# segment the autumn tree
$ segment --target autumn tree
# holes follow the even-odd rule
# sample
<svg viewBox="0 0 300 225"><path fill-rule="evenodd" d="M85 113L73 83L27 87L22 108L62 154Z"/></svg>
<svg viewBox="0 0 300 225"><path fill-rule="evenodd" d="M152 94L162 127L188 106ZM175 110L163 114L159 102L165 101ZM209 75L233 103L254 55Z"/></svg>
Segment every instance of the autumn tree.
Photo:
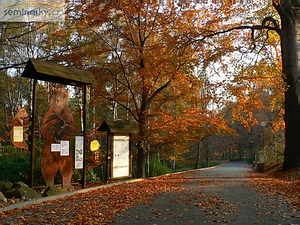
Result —
<svg viewBox="0 0 300 225"><path fill-rule="evenodd" d="M252 19L248 18L238 24L233 22L228 25L214 31L208 36L222 35L229 32L235 36L236 42L235 54L231 54L225 61L235 69L229 69L225 65L223 68L223 74L231 74L226 82L229 84L223 93L226 94L230 93L229 99L234 99L233 118L238 120L247 127L251 127L261 122L263 122L254 117L253 110L258 111L262 109L269 110L270 113L268 118L260 118L264 121L268 122L275 131L279 129L285 129L285 154L284 158L283 169L288 169L299 166L299 142L297 137L299 133L298 91L297 84L298 80L297 69L298 65L297 54L297 28L296 23L299 6L289 1L273 1L273 11L268 5L262 6L251 4L253 7L245 11L250 15L254 15ZM284 113L285 128L283 128L281 118ZM284 101L280 94L285 93ZM281 49L277 48L279 42ZM278 20L279 13L281 24ZM256 25L260 20L261 24ZM255 6L259 9L255 11ZM228 70L225 73L224 68ZM250 23L255 25L248 25Z"/></svg>
<svg viewBox="0 0 300 225"><path fill-rule="evenodd" d="M298 30L297 23L299 15L299 4L295 1L284 1L272 0L273 6L280 18L280 23L277 19L277 16L269 12L269 15L264 14L262 21L262 25L254 25L250 27L246 26L240 26L230 29L231 31L237 29L252 29L252 39L254 36L254 30L268 31L267 32L265 37L269 38L270 30L272 30L276 32L280 39L282 70L282 74L283 82L286 86L284 101L285 140L285 146L283 168L285 170L300 166L300 143L299 139L300 131L299 98L300 90L298 86L298 56L297 33ZM280 93L280 88L277 92ZM279 68L278 66L273 69Z"/></svg>
<svg viewBox="0 0 300 225"><path fill-rule="evenodd" d="M3 24L1 36L3 43L13 47L10 57L5 56L11 60L17 56L22 56L11 65L17 66L20 59L27 58L22 63L26 62L28 57L48 58L69 66L74 66L91 70L99 79L100 88L96 87L94 105L104 100L112 111L114 119L131 117L139 122L141 133L139 140L139 158L140 166L139 170L143 175L145 146L145 142L151 135L147 127L152 119L152 124L156 121L169 117L166 121L168 125L166 129L172 130L170 126L172 120L182 113L184 109L170 110L179 102L174 99L188 99L182 93L189 93L192 76L196 67L204 70L214 63L221 64L223 68L228 66L220 60L227 52L235 50L231 36L222 31L236 23L232 19L237 12L247 14L247 10L234 7L219 7L213 5L209 8L198 9L188 3L163 5L158 1L123 1L119 5L114 1L104 4L97 2L77 2L69 1L68 18L65 24L57 25L51 25L43 23L15 24ZM262 26L241 26L240 29L270 29L269 23L273 24L272 30L279 30L274 20L267 18ZM47 36L47 32L35 32L40 30L55 31L47 41L43 42L43 38ZM248 38L252 34L247 33L244 35L252 42L249 46L253 46L254 40ZM239 98L241 107L248 105ZM19 35L13 32L20 28ZM244 112L250 107L243 107ZM245 89L245 94L251 89ZM20 51L27 48L29 51ZM243 89L242 84L238 88ZM185 114L191 116L189 112Z"/></svg>
<svg viewBox="0 0 300 225"><path fill-rule="evenodd" d="M92 2L84 4L74 3L70 8L68 21L52 35L45 46L49 51L49 55L56 55L50 59L63 62L67 65L91 70L97 76L100 85L95 90L95 105L105 99L113 112L112 119L133 119L137 121L141 132L137 142L138 152L138 176L144 176L146 143L149 139L158 146L168 140L176 140L175 134L185 133L181 131L187 128L189 119L193 128L199 123L199 128L195 133L195 137L209 128L207 134L214 134L213 129L222 130L215 126L207 125L205 121L212 122L225 128L225 124L219 122L223 120L219 110L214 110L198 113L205 102L201 102L200 106L193 107L192 99L199 99L199 96L192 95L192 90L197 94L191 87L192 83L196 80L195 69L206 72L209 76L222 75L226 69L231 69L234 64L238 70L228 71L236 76L234 88L220 87L223 91L222 95L234 94L237 98L239 108L235 112L242 112L251 127L258 122L251 114L251 110L263 107L263 103L259 99L252 86L261 83L266 84L276 79L278 73L271 79L269 75L267 79L263 78L266 70L269 74L273 66L277 67L276 63L269 62L269 54L278 49L269 48L264 37L270 37L271 31L279 32L276 21L269 17L263 20L263 24L256 26L243 25L245 22L231 19L238 13L246 18L248 14L247 23L257 23L268 10L259 10L250 13L246 10L233 5L221 6L213 5L209 8L200 8L177 4L162 5L159 1L150 2L146 1L123 1L119 5L112 1L105 4ZM245 65L235 63L240 61L228 52L250 53L256 50L258 56L257 65L265 65L258 71L259 66L243 61ZM275 81L274 88L261 90L277 93ZM227 63L223 56L232 58L233 64ZM218 70L213 70L212 65L220 65ZM239 29L242 33L236 32L232 36L233 31ZM275 106L274 111L280 107L274 102ZM181 107L184 100L189 103ZM240 114L236 114L235 118L239 119ZM233 40L244 40L238 41L233 45ZM179 126L181 120L185 122ZM154 138L160 136L161 140ZM255 33L256 29L261 33ZM227 101L224 97L222 102Z"/></svg>
<svg viewBox="0 0 300 225"><path fill-rule="evenodd" d="M189 100L185 97L192 93L192 84L197 78L194 72L195 67L209 60L216 60L221 53L233 48L224 39L230 40L228 34L218 38L219 44L215 44L208 40L202 43L194 42L198 37L207 35L216 27L221 26L225 15L206 9L185 8L171 4L167 6L162 5L157 1L123 1L116 4L112 1L105 4L100 4L95 3L74 5L74 11L70 12L69 22L52 34L47 47L51 52L60 47L72 49L55 55L55 60L65 61L67 64L92 70L98 80L99 86L95 88L96 97L100 102L104 99L109 100L114 114L113 119L132 119L138 121L140 132L137 142L138 156L138 177L145 177L145 159L147 148L146 144L150 137L154 144L153 134L148 131L164 127L163 135L169 134L166 139L172 140L172 134L177 133L177 141L181 130L186 129L187 125L180 126L178 120L193 116L182 108L184 100L186 105ZM215 18L207 21L207 17ZM203 122L198 117L197 122Z"/></svg>
<svg viewBox="0 0 300 225"><path fill-rule="evenodd" d="M163 99L157 98L153 107L158 107L158 109L153 111L156 112L156 116L153 115L149 117L149 124L151 144L155 146L156 153L160 151L160 147L164 146L164 156L168 151L170 158L174 159L175 156L179 158L190 153L189 155L194 156L195 161L193 162L198 169L200 162L200 148L194 148L194 146L199 146L201 141L202 142L209 137L217 135L234 134L234 132L227 124L227 122L221 109L222 101L215 92L215 84L203 75L199 74L194 74L194 76L190 77L190 81L185 88L180 88L181 92L176 90L170 97L170 93L162 93ZM164 100L169 95L169 101ZM170 149L165 149L166 145Z"/></svg>
<svg viewBox="0 0 300 225"><path fill-rule="evenodd" d="M299 101L299 92L300 90L297 85L298 81L298 57L297 34L298 29L297 25L299 5L296 1L282 1L272 0L273 6L280 18L277 20L278 16L270 14L262 19L262 26L252 26L251 30L267 30L266 37L269 38L270 30L275 31L280 39L282 70L282 80L286 87L284 100L284 111L285 133L285 145L283 169L286 170L300 166L300 143L299 139L300 131ZM237 29L243 29L246 28L242 26ZM273 69L279 68L278 65ZM280 89L278 91L280 94Z"/></svg>
<svg viewBox="0 0 300 225"><path fill-rule="evenodd" d="M300 167L300 142L299 138L300 134L300 121L299 100L300 90L298 86L298 48L297 37L298 29L297 24L299 16L298 14L299 4L295 1L281 1L273 0L273 5L280 17L281 26L277 28L280 36L282 56L282 65L283 79L287 85L287 89L285 93L285 132L285 151L283 167L286 170L291 168Z"/></svg>
<svg viewBox="0 0 300 225"><path fill-rule="evenodd" d="M201 105L193 106L193 99L199 99L197 95L192 95L192 84L198 79L195 73L195 69L205 71L209 76L222 75L223 70L232 67L232 63L228 63L223 59L229 56L228 52L250 52L258 49L258 55L274 51L265 47L264 36L270 37L271 31L279 32L279 27L276 21L270 17L263 19L263 24L258 26L243 25L247 23L256 23L266 11L255 13L234 5L213 5L209 7L197 7L192 4L162 4L158 1L129 1L120 2L112 1L102 4L97 1L88 1L76 2L70 1L66 23L55 26L55 32L43 35L48 38L38 42L48 60L56 61L68 66L73 66L92 71L99 81L99 86L95 87L93 103L95 107L101 102L108 110L112 110L114 119L134 119L139 123L140 133L137 143L138 151L138 176L144 176L146 143L151 137L153 142L158 142L151 130L158 134L159 128L165 128L159 132L167 136L165 140L180 140L173 134L181 134L184 129L197 127L195 137L201 133L213 134L222 130L225 126L222 114L219 110L213 110L200 113L202 105L206 104L200 99ZM250 109L258 108L262 105L258 102L252 105L254 99L258 99L252 86L253 77L257 80L263 77L264 69L256 73L249 72L254 66L248 68L244 65L242 69L228 72L236 74L236 80L240 81L245 78L241 74L249 74L244 82L236 82L234 89L223 88L226 95L240 89L236 94L241 112L253 121ZM279 66L264 60L270 56L265 55L256 62L261 65L268 64L267 70L271 71L272 66ZM237 15L247 18L246 22L233 19ZM211 65L220 65L219 70L212 70ZM241 45L242 41L233 42L240 39L246 42ZM257 36L256 30L263 31ZM265 79L264 84L273 80ZM216 126L208 125L211 121ZM182 104L185 99L188 104ZM239 29L242 33L234 32ZM13 36L7 40L14 40Z"/></svg>

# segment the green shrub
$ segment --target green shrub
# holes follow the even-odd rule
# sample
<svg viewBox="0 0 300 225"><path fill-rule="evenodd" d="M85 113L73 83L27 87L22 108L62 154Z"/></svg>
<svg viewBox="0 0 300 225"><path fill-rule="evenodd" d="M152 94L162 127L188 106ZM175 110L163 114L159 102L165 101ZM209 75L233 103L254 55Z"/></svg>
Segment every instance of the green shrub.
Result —
<svg viewBox="0 0 300 225"><path fill-rule="evenodd" d="M11 182L14 182L21 181L28 184L30 175L30 155L27 153L26 153L18 155L17 154L9 155L1 155L0 158L0 180L7 180ZM34 163L34 181L35 185L41 185L44 183L40 170L40 158L35 158Z"/></svg>
<svg viewBox="0 0 300 225"><path fill-rule="evenodd" d="M209 161L208 163L208 167L218 166L219 165L223 163L219 162ZM207 167L205 162L203 162L199 165L201 165L201 168L206 168Z"/></svg>
<svg viewBox="0 0 300 225"><path fill-rule="evenodd" d="M179 160L177 161L176 162L176 167L175 171L182 171L192 169L194 169L195 165L195 160Z"/></svg>
<svg viewBox="0 0 300 225"><path fill-rule="evenodd" d="M101 180L100 179L94 171L92 168L91 170L87 171L86 176L86 182L89 183L99 183Z"/></svg>
<svg viewBox="0 0 300 225"><path fill-rule="evenodd" d="M156 158L150 158L149 165L149 175L150 177L162 175L170 173L172 173L172 170L165 165L167 164L162 163Z"/></svg>

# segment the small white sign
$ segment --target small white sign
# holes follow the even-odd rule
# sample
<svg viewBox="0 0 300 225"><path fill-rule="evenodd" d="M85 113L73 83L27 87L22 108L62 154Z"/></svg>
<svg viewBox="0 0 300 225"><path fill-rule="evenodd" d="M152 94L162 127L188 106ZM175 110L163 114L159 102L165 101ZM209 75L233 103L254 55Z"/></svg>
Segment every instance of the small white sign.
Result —
<svg viewBox="0 0 300 225"><path fill-rule="evenodd" d="M14 126L13 129L13 141L16 142L23 142L23 126Z"/></svg>
<svg viewBox="0 0 300 225"><path fill-rule="evenodd" d="M52 143L51 146L51 152L60 152L61 149L60 144Z"/></svg>
<svg viewBox="0 0 300 225"><path fill-rule="evenodd" d="M75 169L83 169L83 136L76 136L75 139Z"/></svg>
<svg viewBox="0 0 300 225"><path fill-rule="evenodd" d="M63 156L69 156L69 141L60 141L60 155Z"/></svg>

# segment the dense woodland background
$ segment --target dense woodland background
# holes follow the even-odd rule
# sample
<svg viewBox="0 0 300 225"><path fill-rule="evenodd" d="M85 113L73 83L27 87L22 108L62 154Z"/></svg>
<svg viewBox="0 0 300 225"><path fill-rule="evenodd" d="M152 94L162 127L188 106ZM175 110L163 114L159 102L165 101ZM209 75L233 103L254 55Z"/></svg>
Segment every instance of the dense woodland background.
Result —
<svg viewBox="0 0 300 225"><path fill-rule="evenodd" d="M29 58L36 58L51 61L62 65L91 71L99 83L91 87L89 93L88 129L95 126L108 119L132 120L139 123L140 133L134 137L134 156L135 176L139 177L155 175L153 168L158 165L174 170L207 166L210 161L243 159L252 162L259 151L264 151L266 167L282 163L284 154L284 92L287 87L283 80L281 61L280 37L274 29L254 29L252 25L261 24L266 15L279 20L279 16L272 5L256 3L247 4L231 3L207 4L183 3L173 4L168 1L120 1L117 5L114 0L103 3L96 1L73 1L69 0L66 21L62 23L0 23L0 111L0 137L4 140L0 147L1 157L9 157L1 160L0 167L4 168L9 158L28 157L30 152L12 147L7 133L12 129L9 125L18 105L25 106L31 113L32 85L30 80L20 77ZM37 132L41 120L48 108L50 88L57 85L39 81L37 96ZM70 107L75 119L78 135L82 130L82 92L80 88L66 87L71 90ZM36 137L37 162L42 150L43 141L38 131ZM89 172L91 177L96 176L101 177L103 165Z"/></svg>

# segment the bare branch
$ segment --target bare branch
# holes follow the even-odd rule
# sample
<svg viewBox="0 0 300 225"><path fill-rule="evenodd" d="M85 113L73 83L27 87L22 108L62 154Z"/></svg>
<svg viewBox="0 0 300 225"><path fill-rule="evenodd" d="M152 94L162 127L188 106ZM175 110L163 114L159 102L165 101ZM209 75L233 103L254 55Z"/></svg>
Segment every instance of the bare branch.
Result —
<svg viewBox="0 0 300 225"><path fill-rule="evenodd" d="M272 23L277 26L266 26L265 24L261 25L255 25L251 26L247 25L239 26L230 28L225 30L214 32L210 34L206 35L199 39L194 40L192 43L199 42L199 41L203 41L208 38L211 37L216 36L222 34L223 34L236 30L240 30L251 29L252 33L256 30L265 30L263 29L269 30L273 30L277 32L280 36L280 31L281 31L279 27L277 22L276 23ZM277 20L272 19L274 20L273 21L268 17L266 18L269 18L265 21L266 17L263 21L267 22L268 21L273 22Z"/></svg>
<svg viewBox="0 0 300 225"><path fill-rule="evenodd" d="M268 28L270 27L265 25L269 22L271 22L272 23L274 28L275 28L275 31L279 34L277 35L281 36L281 30L279 26L279 22L272 17L265 17L262 22L262 28L265 28L269 30L273 30Z"/></svg>

